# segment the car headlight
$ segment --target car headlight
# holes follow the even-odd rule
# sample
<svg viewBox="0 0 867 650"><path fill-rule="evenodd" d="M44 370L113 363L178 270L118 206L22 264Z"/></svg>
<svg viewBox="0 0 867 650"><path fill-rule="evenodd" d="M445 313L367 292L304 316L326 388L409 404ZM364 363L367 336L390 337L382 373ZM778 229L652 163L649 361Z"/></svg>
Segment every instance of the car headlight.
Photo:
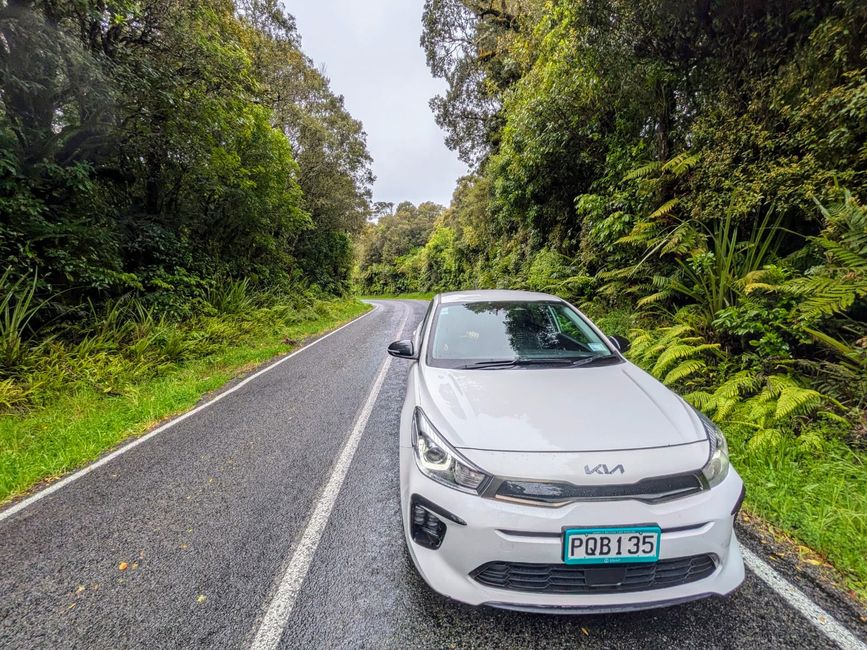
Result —
<svg viewBox="0 0 867 650"><path fill-rule="evenodd" d="M711 445L709 461L702 469L702 473L707 483L709 488L718 485L726 476L730 467L727 443L723 433L706 415L696 410L697 414L703 425Z"/></svg>
<svg viewBox="0 0 867 650"><path fill-rule="evenodd" d="M413 420L412 441L416 463L422 473L434 480L454 489L478 494L490 476L464 458L442 438L424 414L420 408L416 408Z"/></svg>

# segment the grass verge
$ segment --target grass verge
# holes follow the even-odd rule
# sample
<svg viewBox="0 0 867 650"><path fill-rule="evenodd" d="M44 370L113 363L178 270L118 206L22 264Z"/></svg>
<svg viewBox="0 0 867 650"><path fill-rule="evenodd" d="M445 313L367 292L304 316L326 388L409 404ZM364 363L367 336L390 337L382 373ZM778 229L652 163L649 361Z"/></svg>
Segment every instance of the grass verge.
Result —
<svg viewBox="0 0 867 650"><path fill-rule="evenodd" d="M305 338L334 328L371 308L355 299L320 300L302 309L273 306L250 311L243 316L233 315L214 316L194 326L179 330L187 340L201 341L203 328L224 332L216 342L212 340L204 357L188 356L172 363L149 364L159 370L144 378L136 379L134 373L118 388L107 390L104 383L77 379L56 387L41 405L0 415L0 503L22 493L41 481L54 478L84 465L125 439L142 434L159 421L193 407L205 393L218 388L237 375L273 357L290 352ZM65 351L64 363L74 356L73 351ZM89 351L88 361L95 359L95 353Z"/></svg>
<svg viewBox="0 0 867 650"><path fill-rule="evenodd" d="M867 603L867 490L867 472L864 455L853 450L841 441L827 440L821 449L803 449L794 444L784 444L758 450L748 447L745 432L730 428L727 433L732 461L747 487L746 509L789 534L797 541L821 555L843 575L847 585L863 602Z"/></svg>

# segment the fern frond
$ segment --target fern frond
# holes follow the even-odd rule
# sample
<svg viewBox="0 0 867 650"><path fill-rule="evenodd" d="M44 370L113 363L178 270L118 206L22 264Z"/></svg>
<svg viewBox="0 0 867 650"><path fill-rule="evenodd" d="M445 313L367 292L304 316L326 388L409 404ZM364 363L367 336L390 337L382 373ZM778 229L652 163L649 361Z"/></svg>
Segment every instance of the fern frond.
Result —
<svg viewBox="0 0 867 650"><path fill-rule="evenodd" d="M787 292L805 299L798 305L798 310L804 318L813 319L842 312L852 306L857 299L867 296L867 275L858 282L848 282L842 279L824 276L818 276L798 278L789 282L786 286Z"/></svg>
<svg viewBox="0 0 867 650"><path fill-rule="evenodd" d="M744 392L756 389L760 381L759 377L750 371L741 371L732 376L722 384L714 391L714 395L719 398L728 399L738 398Z"/></svg>
<svg viewBox="0 0 867 650"><path fill-rule="evenodd" d="M628 278L631 275L638 269L638 265L634 265L622 268L604 271L597 274L597 278L605 280L612 280Z"/></svg>
<svg viewBox="0 0 867 650"><path fill-rule="evenodd" d="M701 246L700 239L701 235L688 223L683 223L674 229L668 237L669 238L663 240L662 245L659 249L659 254L669 254L681 256L685 256L694 251Z"/></svg>
<svg viewBox="0 0 867 650"><path fill-rule="evenodd" d="M642 307L659 302L666 300L671 297L671 293L667 291L661 291L649 295L642 298L638 300L636 304L638 307Z"/></svg>
<svg viewBox="0 0 867 650"><path fill-rule="evenodd" d="M780 270L775 268L763 268L748 273L741 279L739 283L747 294L760 290L772 292L781 290L781 283L784 277Z"/></svg>
<svg viewBox="0 0 867 650"><path fill-rule="evenodd" d="M686 359L693 358L705 351L710 350L715 350L719 348L719 344L711 344L693 345L681 344L669 347L659 356L652 370L652 374L658 376L675 363Z"/></svg>
<svg viewBox="0 0 867 650"><path fill-rule="evenodd" d="M762 392L776 398L780 396L785 389L799 387L795 380L788 376L784 375L771 375L766 378L765 387Z"/></svg>
<svg viewBox="0 0 867 650"><path fill-rule="evenodd" d="M733 399L717 398L716 404L716 408L713 419L719 422L724 422L728 420L730 415L733 413L739 404L738 399Z"/></svg>
<svg viewBox="0 0 867 650"><path fill-rule="evenodd" d="M804 451L808 451L815 452L820 451L824 448L826 440L825 439L821 432L815 429L809 429L798 436L797 441L800 448Z"/></svg>
<svg viewBox="0 0 867 650"><path fill-rule="evenodd" d="M784 439L783 435L777 428L761 428L753 435L747 443L748 448L752 450L766 449L776 447L782 443Z"/></svg>
<svg viewBox="0 0 867 650"><path fill-rule="evenodd" d="M673 384L706 369L707 365L702 359L691 359L683 362L670 371L669 371L662 382L667 385Z"/></svg>
<svg viewBox="0 0 867 650"><path fill-rule="evenodd" d="M825 402L825 397L820 393L814 390L793 386L783 388L777 401L776 408L774 415L775 419L780 420L798 414L803 414L814 411Z"/></svg>
<svg viewBox="0 0 867 650"><path fill-rule="evenodd" d="M642 231L645 229L639 229L637 232L634 228L633 231L615 240L615 243L620 245L639 244L647 244L651 239L651 235Z"/></svg>
<svg viewBox="0 0 867 650"><path fill-rule="evenodd" d="M680 176L695 166L700 161L700 154L691 154L687 152L681 152L670 159L660 167L662 171L669 172L676 176Z"/></svg>
<svg viewBox="0 0 867 650"><path fill-rule="evenodd" d="M669 341L681 338L686 334L695 332L692 326L685 324L681 324L662 329L664 340Z"/></svg>
<svg viewBox="0 0 867 650"><path fill-rule="evenodd" d="M824 237L818 237L813 240L824 248L829 258L851 269L863 271L867 271L867 257L837 242Z"/></svg>
<svg viewBox="0 0 867 650"><path fill-rule="evenodd" d="M711 412L715 411L719 400L713 395L705 391L695 391L684 395L684 399L694 407L704 412Z"/></svg>
<svg viewBox="0 0 867 650"><path fill-rule="evenodd" d="M659 161L652 161L630 171L623 177L623 181L627 181L645 178L659 171L662 167L662 163Z"/></svg>
<svg viewBox="0 0 867 650"><path fill-rule="evenodd" d="M665 202L649 215L648 214L648 219L653 220L670 214L679 203L681 201L676 197Z"/></svg>

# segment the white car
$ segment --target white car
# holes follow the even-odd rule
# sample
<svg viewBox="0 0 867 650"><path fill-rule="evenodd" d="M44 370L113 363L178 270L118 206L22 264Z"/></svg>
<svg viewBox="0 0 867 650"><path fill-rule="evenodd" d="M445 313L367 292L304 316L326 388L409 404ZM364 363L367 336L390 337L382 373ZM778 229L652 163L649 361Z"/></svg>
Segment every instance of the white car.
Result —
<svg viewBox="0 0 867 650"><path fill-rule="evenodd" d="M622 356L629 343L621 337L607 337L574 307L552 295L515 291L472 291L441 294L433 299L412 340L397 341L388 348L391 355L413 360L401 416L400 465L402 515L408 549L421 576L439 593L465 603L534 612L573 613L621 611L659 607L731 592L744 580L743 560L733 532L733 522L744 496L743 482L729 463L725 439L717 427L678 396Z"/></svg>

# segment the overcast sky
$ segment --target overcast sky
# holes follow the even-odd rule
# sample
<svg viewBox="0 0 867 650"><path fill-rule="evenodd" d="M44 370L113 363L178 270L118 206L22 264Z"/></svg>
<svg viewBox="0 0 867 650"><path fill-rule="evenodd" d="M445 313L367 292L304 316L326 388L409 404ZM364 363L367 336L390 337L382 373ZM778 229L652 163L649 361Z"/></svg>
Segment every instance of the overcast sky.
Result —
<svg viewBox="0 0 867 650"><path fill-rule="evenodd" d="M423 51L419 45L423 0L285 0L286 9L295 16L305 52L320 67L324 66L333 91L344 96L349 113L363 122L377 180L374 187L374 200L396 202L408 200L416 204L429 199L447 206L457 178L466 173L466 168L444 144L442 132L436 124L427 101L445 88L442 80L433 79L426 65Z"/></svg>

